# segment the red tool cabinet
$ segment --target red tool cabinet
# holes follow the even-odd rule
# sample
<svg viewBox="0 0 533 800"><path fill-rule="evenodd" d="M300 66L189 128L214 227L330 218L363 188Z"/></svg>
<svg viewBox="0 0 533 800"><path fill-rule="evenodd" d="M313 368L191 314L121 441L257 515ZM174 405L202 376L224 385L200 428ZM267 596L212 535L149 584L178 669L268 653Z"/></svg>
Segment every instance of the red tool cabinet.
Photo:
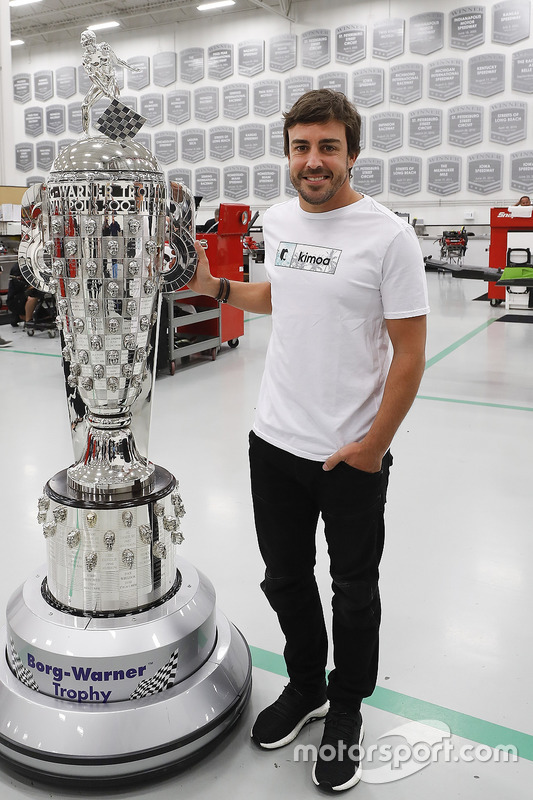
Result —
<svg viewBox="0 0 533 800"><path fill-rule="evenodd" d="M233 281L243 281L244 277L242 236L246 233L250 220L250 206L241 204L220 204L220 210L218 228L217 233L197 234L196 238L202 242L205 248L212 274L217 277L225 277ZM244 334L244 312L227 304L221 304L220 334L222 343L227 342L231 346L237 346L239 337Z"/></svg>
<svg viewBox="0 0 533 800"><path fill-rule="evenodd" d="M533 217L513 217L508 208L492 208L490 216L491 236L489 251L489 268L502 269L506 266L508 245L508 233L513 232L524 232L533 233ZM494 282L488 282L488 296L492 306L505 302L506 288L496 286Z"/></svg>

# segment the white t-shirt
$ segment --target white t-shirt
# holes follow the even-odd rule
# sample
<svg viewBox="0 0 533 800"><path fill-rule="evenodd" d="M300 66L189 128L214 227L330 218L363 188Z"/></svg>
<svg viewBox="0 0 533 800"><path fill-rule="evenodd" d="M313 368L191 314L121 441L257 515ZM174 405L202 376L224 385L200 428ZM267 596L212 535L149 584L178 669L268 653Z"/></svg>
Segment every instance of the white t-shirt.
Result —
<svg viewBox="0 0 533 800"><path fill-rule="evenodd" d="M272 329L254 424L254 432L269 443L306 459L322 461L347 443L361 440L367 433L379 408L391 358L391 346L384 320L424 315L429 311L423 259L413 228L369 196L365 196L355 203L330 212L310 213L301 209L298 198L271 207L264 214L265 265L272 292Z"/></svg>

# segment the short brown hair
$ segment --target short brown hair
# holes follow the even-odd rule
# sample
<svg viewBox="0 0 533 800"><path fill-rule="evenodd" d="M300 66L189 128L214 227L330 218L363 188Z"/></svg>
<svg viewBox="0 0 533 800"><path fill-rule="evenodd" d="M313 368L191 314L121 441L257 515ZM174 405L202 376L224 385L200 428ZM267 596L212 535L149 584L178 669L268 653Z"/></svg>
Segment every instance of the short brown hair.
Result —
<svg viewBox="0 0 533 800"><path fill-rule="evenodd" d="M284 120L284 126L283 130L285 155L289 155L289 129L298 124L324 123L334 120L345 124L348 154L358 156L360 148L361 117L355 107L343 93L329 89L320 89L307 91L298 99L289 111L283 114Z"/></svg>

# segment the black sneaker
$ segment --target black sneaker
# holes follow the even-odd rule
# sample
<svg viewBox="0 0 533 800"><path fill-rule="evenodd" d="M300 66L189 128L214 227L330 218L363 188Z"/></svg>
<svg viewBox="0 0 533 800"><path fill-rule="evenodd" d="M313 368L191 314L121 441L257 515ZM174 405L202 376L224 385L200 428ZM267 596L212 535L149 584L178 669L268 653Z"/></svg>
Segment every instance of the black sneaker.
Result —
<svg viewBox="0 0 533 800"><path fill-rule="evenodd" d="M305 696L295 689L289 683L276 701L261 712L258 716L251 732L252 739L261 747L265 749L273 749L284 746L294 740L303 726L314 719L325 717L328 710L329 704L325 696L321 697Z"/></svg>
<svg viewBox="0 0 533 800"><path fill-rule="evenodd" d="M362 772L360 747L364 733L361 712L352 713L330 708L325 721L325 728L318 754L312 773L313 782L319 787L335 791L341 791L351 788L359 782Z"/></svg>

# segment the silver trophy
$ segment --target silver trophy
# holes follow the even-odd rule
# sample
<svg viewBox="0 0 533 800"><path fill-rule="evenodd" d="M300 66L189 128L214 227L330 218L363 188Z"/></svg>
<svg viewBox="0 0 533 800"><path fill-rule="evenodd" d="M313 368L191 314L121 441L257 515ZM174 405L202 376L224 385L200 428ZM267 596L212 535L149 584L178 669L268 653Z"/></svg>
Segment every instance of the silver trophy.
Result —
<svg viewBox="0 0 533 800"><path fill-rule="evenodd" d="M84 64L93 84L84 101L84 137L60 151L46 183L30 186L23 199L19 263L23 276L37 289L55 293L75 462L47 481L36 512L47 546L47 565L12 596L7 610L6 659L0 670L0 752L18 768L55 778L111 780L148 773L191 759L228 729L242 712L250 693L250 653L242 636L216 608L215 592L209 580L176 554L184 538L181 528L185 510L174 475L148 460L147 452L160 296L186 285L196 270L194 201L187 186L169 183L151 152L131 138L142 126L143 118L119 102L113 66L120 61L109 47L83 32ZM87 134L91 105L104 95L111 103L96 124L102 135ZM171 247L170 266L165 270L164 245Z"/></svg>

